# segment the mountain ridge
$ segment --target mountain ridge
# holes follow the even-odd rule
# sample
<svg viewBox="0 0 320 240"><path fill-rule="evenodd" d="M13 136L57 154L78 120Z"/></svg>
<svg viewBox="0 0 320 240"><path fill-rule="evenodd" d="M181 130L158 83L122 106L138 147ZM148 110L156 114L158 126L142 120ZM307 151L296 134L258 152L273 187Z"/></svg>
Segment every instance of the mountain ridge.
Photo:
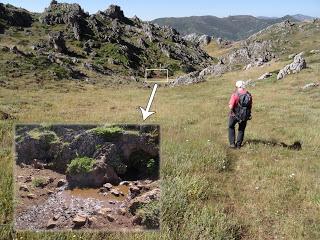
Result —
<svg viewBox="0 0 320 240"><path fill-rule="evenodd" d="M249 15L237 15L225 17L219 17L208 15L203 16L177 17L160 18L155 19L150 22L158 24L161 26L167 25L175 29L183 35L193 34L191 33L203 34L216 37L217 38L222 38L235 41L247 39L251 35L274 24L282 22L286 20L294 21L298 22L308 17L309 20L314 19L315 18L303 15L287 15L280 18L256 17Z"/></svg>

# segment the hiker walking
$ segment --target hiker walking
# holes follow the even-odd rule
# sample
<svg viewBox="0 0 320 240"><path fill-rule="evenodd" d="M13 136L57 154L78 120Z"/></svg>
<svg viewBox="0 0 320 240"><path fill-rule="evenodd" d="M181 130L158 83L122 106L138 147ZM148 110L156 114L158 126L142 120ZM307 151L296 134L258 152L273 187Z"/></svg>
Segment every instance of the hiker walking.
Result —
<svg viewBox="0 0 320 240"><path fill-rule="evenodd" d="M251 119L252 99L252 95L245 89L245 81L236 81L236 89L234 93L233 93L229 102L229 106L230 110L229 118L228 131L230 147L233 148L241 148L244 137L245 130L247 125L247 121ZM238 122L238 126L239 124L237 140L235 136L235 127Z"/></svg>

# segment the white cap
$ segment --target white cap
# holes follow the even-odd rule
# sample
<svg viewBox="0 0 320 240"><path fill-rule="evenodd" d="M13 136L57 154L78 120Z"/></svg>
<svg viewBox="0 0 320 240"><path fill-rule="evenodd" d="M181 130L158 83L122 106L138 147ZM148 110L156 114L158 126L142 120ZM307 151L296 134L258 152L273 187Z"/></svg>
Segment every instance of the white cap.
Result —
<svg viewBox="0 0 320 240"><path fill-rule="evenodd" d="M245 88L245 84L246 85L244 81L239 80L239 81L236 82L236 87L239 88Z"/></svg>

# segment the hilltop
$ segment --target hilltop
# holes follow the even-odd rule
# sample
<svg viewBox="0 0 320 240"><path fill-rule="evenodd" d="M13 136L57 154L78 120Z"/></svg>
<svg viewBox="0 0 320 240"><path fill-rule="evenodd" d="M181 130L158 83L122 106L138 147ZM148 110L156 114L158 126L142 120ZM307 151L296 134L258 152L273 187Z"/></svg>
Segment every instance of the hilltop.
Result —
<svg viewBox="0 0 320 240"><path fill-rule="evenodd" d="M16 8L10 5L0 4L0 26L1 30L0 47L1 54L0 61L2 75L12 78L37 79L38 83L46 79L81 79L89 81L103 77L116 75L129 76L131 81L138 81L137 77L143 76L146 68L164 67L169 69L170 75L174 75L178 72L190 72L210 65L212 58L194 44L187 42L173 29L169 27L160 27L142 20L137 17L127 18L119 6L112 5L106 10L91 15L87 13L77 4L58 3L57 1L52 1L49 7L41 14L31 13L23 9Z"/></svg>

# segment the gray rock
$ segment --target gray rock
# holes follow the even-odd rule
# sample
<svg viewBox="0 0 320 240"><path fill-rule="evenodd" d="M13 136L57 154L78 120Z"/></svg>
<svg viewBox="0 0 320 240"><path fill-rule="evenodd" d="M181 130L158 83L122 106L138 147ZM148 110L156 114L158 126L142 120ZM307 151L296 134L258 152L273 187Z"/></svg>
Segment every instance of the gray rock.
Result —
<svg viewBox="0 0 320 240"><path fill-rule="evenodd" d="M307 84L301 88L304 90L306 90L314 88L319 87L319 83L308 83L310 84Z"/></svg>
<svg viewBox="0 0 320 240"><path fill-rule="evenodd" d="M270 77L272 77L272 73L268 72L264 74L259 77L258 80L261 80L266 79Z"/></svg>
<svg viewBox="0 0 320 240"><path fill-rule="evenodd" d="M225 73L229 70L228 66L223 64L217 64L208 67L202 70L199 75L200 77L204 77L209 75L214 76L219 76Z"/></svg>
<svg viewBox="0 0 320 240"><path fill-rule="evenodd" d="M205 79L199 75L201 73L198 71L196 71L179 77L177 79L170 83L170 86L174 87L183 85L187 85L200 83L205 81Z"/></svg>
<svg viewBox="0 0 320 240"><path fill-rule="evenodd" d="M282 69L279 72L277 76L277 80L281 80L282 79L286 76L290 74L294 74L300 72L301 70L306 68L307 66L305 59L301 56L305 53L302 52L300 53L294 57L294 59L292 63L286 66Z"/></svg>

